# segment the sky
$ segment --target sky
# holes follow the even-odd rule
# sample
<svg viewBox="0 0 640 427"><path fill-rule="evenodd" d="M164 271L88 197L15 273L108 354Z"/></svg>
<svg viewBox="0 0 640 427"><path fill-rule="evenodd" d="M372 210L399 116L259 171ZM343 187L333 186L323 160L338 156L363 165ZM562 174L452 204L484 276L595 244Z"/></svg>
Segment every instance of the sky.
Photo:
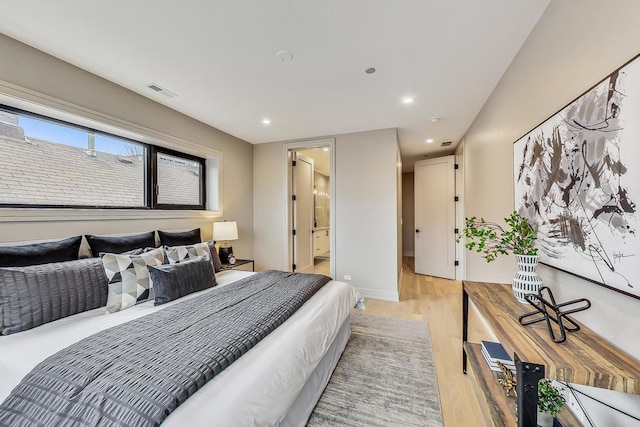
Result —
<svg viewBox="0 0 640 427"><path fill-rule="evenodd" d="M19 126L23 128L26 136L62 144L84 148L88 148L88 132L59 124L32 118L21 115L18 115ZM135 152L139 153L140 149L138 145L125 142L125 141L96 134L95 137L95 147L96 151L125 156L133 153L132 149L135 148Z"/></svg>

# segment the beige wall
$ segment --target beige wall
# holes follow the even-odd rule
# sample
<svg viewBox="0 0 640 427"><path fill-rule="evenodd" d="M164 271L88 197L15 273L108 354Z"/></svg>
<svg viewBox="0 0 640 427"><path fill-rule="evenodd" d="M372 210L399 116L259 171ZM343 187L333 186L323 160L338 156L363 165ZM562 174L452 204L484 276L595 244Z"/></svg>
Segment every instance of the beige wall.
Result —
<svg viewBox="0 0 640 427"><path fill-rule="evenodd" d="M403 254L406 256L414 256L414 247L415 241L414 234L415 222L414 218L415 214L414 193L414 173L402 173L402 186L403 192L402 196L403 214L403 224L402 228L403 240Z"/></svg>
<svg viewBox="0 0 640 427"><path fill-rule="evenodd" d="M398 207L397 202L397 137L395 129L382 130L339 135L334 136L335 140L335 220L331 223L336 232L335 251L332 255L335 263L336 278L343 279L345 274L353 276L351 283L359 289L363 295L382 299L397 300ZM254 145L254 253L257 269L274 268L289 269L285 254L286 239L284 231L285 201L284 142Z"/></svg>
<svg viewBox="0 0 640 427"><path fill-rule="evenodd" d="M235 252L239 257L252 257L253 196L252 192L253 152L251 144L220 131L121 87L5 36L0 34L0 55L2 62L0 69L0 91L13 94L23 92L25 98L30 98L59 110L81 115L88 112L94 118L103 116L112 122L120 120L133 125L136 131L147 131L157 137L162 134L188 142L185 151L197 151L197 147L206 147L223 153L223 193L222 206L224 218L238 221L240 239L233 244ZM166 218L166 215L154 218L152 213L136 220L127 219L91 220L89 215L75 211L73 220L50 222L46 220L25 222L0 222L0 242L54 238L85 233L130 233L159 229L184 229L198 226L202 228L204 238L211 238L213 217L204 213L191 214L184 217Z"/></svg>
<svg viewBox="0 0 640 427"><path fill-rule="evenodd" d="M465 139L465 216L476 216L500 222L514 208L513 189L513 142L634 56L640 51L640 2L633 0L617 0L606 5L598 0L565 0L552 2L466 134ZM640 359L640 301L609 290L542 265L539 270L545 285L552 287L559 302L587 296L593 304L592 308L574 316L614 343ZM468 279L489 281L510 282L515 270L515 261L507 256L489 265L475 253L468 252L466 270ZM613 424L611 412L603 415L607 421L597 425L634 425L629 418L621 418L621 424ZM636 397L619 396L613 400L619 403ZM635 398L636 409L640 402Z"/></svg>

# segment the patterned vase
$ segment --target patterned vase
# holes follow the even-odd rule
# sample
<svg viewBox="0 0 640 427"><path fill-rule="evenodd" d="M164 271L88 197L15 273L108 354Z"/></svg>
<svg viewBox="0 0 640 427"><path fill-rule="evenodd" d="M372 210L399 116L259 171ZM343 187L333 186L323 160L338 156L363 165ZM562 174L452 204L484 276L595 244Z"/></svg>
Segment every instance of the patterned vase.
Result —
<svg viewBox="0 0 640 427"><path fill-rule="evenodd" d="M515 254L519 270L514 277L512 283L512 287L513 293L517 300L522 303L527 303L524 297L527 294L533 294L537 295L542 285L542 281L538 274L535 271L538 264L539 257L536 255L516 255Z"/></svg>
<svg viewBox="0 0 640 427"><path fill-rule="evenodd" d="M540 427L553 427L554 419L554 418L550 413L542 412L539 409L537 412L537 426Z"/></svg>

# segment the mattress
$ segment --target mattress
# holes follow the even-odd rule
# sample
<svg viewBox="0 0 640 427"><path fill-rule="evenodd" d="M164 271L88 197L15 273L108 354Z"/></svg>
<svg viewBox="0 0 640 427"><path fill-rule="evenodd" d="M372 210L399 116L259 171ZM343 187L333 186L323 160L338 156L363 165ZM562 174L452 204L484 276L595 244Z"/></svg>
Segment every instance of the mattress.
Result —
<svg viewBox="0 0 640 427"><path fill-rule="evenodd" d="M169 416L162 425L171 426L260 426L279 425L291 408L298 395L320 361L324 357L357 300L357 294L354 288L343 282L331 281L320 290L284 323L233 364L210 381ZM104 307L69 317L17 334L0 337L0 401L5 399L13 387L40 361L71 344L94 333L162 309L185 299L193 298L209 289L161 306L156 307L149 301L116 313L105 315ZM254 273L230 270L216 274L220 286L232 286L233 282Z"/></svg>

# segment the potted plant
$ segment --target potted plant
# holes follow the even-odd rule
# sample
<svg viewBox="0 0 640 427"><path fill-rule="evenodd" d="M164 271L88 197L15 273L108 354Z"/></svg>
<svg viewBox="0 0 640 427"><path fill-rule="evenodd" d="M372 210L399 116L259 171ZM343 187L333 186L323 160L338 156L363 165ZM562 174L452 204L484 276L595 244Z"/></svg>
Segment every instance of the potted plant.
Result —
<svg viewBox="0 0 640 427"><path fill-rule="evenodd" d="M535 271L538 263L537 248L535 244L537 235L535 230L526 218L520 215L517 211L513 211L505 220L508 227L504 228L499 224L474 217L466 218L463 233L466 248L481 253L483 258L488 262L492 262L501 254L506 255L513 253L516 257L519 269L513 280L513 288L514 296L522 303L528 302L523 298L527 294L538 294L543 282Z"/></svg>
<svg viewBox="0 0 640 427"><path fill-rule="evenodd" d="M566 402L565 398L556 387L554 387L551 380L547 379L538 382L538 405L537 424L541 427L553 427L553 420L563 408Z"/></svg>

